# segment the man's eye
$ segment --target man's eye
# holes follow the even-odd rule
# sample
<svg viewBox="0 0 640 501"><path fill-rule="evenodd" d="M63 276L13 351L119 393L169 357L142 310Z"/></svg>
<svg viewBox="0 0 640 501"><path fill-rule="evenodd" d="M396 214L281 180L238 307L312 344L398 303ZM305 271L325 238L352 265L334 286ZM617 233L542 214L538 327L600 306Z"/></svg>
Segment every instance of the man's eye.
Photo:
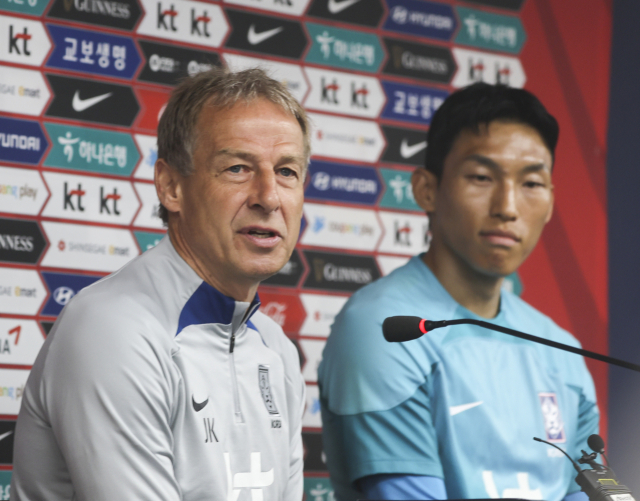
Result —
<svg viewBox="0 0 640 501"><path fill-rule="evenodd" d="M535 188L542 187L546 186L543 183L535 181L526 181L524 184L525 187L530 188Z"/></svg>
<svg viewBox="0 0 640 501"><path fill-rule="evenodd" d="M240 173L243 171L244 167L243 165L235 165L233 166L228 168L228 172L229 171L233 173Z"/></svg>
<svg viewBox="0 0 640 501"><path fill-rule="evenodd" d="M480 174L474 174L470 176L469 176L472 180L480 182L486 182L491 181L491 178L489 176Z"/></svg>
<svg viewBox="0 0 640 501"><path fill-rule="evenodd" d="M293 177L297 176L297 172L292 169L288 168L283 168L281 169L280 170L280 174L286 177Z"/></svg>

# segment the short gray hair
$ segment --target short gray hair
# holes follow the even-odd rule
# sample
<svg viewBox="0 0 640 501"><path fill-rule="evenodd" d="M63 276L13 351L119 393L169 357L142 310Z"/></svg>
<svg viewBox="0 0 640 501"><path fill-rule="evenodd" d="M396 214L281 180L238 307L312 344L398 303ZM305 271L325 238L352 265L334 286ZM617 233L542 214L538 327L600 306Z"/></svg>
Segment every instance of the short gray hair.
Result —
<svg viewBox="0 0 640 501"><path fill-rule="evenodd" d="M269 77L264 70L256 68L248 69L235 73L225 68L217 67L183 80L173 91L159 122L158 129L158 156L183 176L187 176L193 173L192 157L197 139L196 125L202 110L206 105L221 109L228 108L239 102L250 102L259 98L267 99L295 117L303 133L304 153L307 164L310 156L310 125L305 111L283 84ZM158 214L166 225L168 219L168 210L160 204Z"/></svg>

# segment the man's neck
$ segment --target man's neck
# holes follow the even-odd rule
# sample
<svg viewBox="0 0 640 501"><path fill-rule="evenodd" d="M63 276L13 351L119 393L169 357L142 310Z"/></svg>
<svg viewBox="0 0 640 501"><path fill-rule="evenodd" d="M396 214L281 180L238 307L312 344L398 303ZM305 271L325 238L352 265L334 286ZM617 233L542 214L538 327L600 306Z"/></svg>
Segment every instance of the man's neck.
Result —
<svg viewBox="0 0 640 501"><path fill-rule="evenodd" d="M455 301L472 312L484 318L491 319L498 314L500 306L500 295L503 278L487 276L479 273L455 256L446 252L439 252L437 248L432 247L422 258L424 262L430 269L441 284Z"/></svg>
<svg viewBox="0 0 640 501"><path fill-rule="evenodd" d="M201 259L197 255L187 243L175 226L170 223L168 230L169 237L174 248L180 256L197 274L200 278L223 294L232 298L237 301L252 302L257 292L259 283L242 284L230 277L225 279L224 273L216 273L212 266L209 266Z"/></svg>

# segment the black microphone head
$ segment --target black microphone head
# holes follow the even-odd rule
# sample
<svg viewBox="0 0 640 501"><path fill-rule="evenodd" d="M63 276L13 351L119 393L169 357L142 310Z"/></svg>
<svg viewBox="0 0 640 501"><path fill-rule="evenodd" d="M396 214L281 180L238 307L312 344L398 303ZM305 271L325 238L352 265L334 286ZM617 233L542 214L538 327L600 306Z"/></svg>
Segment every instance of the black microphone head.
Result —
<svg viewBox="0 0 640 501"><path fill-rule="evenodd" d="M416 339L422 336L425 332L420 329L421 318L412 316L392 316L385 319L382 326L385 339L389 342L402 342Z"/></svg>
<svg viewBox="0 0 640 501"><path fill-rule="evenodd" d="M597 434L593 434L589 436L587 442L589 447L595 452L600 453L604 452L605 446L604 440Z"/></svg>

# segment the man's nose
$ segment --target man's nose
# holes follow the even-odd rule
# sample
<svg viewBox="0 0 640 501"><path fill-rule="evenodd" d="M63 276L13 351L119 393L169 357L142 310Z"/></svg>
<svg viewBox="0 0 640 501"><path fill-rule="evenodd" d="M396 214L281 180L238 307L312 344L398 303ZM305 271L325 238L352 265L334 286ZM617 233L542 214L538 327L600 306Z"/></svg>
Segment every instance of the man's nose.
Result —
<svg viewBox="0 0 640 501"><path fill-rule="evenodd" d="M280 201L276 173L272 171L258 171L254 178L252 185L252 191L248 202L251 208L260 208L267 213L271 213L280 207Z"/></svg>
<svg viewBox="0 0 640 501"><path fill-rule="evenodd" d="M517 219L517 196L515 182L509 180L505 180L499 183L498 182L492 197L491 214L493 217L497 217L506 221Z"/></svg>

